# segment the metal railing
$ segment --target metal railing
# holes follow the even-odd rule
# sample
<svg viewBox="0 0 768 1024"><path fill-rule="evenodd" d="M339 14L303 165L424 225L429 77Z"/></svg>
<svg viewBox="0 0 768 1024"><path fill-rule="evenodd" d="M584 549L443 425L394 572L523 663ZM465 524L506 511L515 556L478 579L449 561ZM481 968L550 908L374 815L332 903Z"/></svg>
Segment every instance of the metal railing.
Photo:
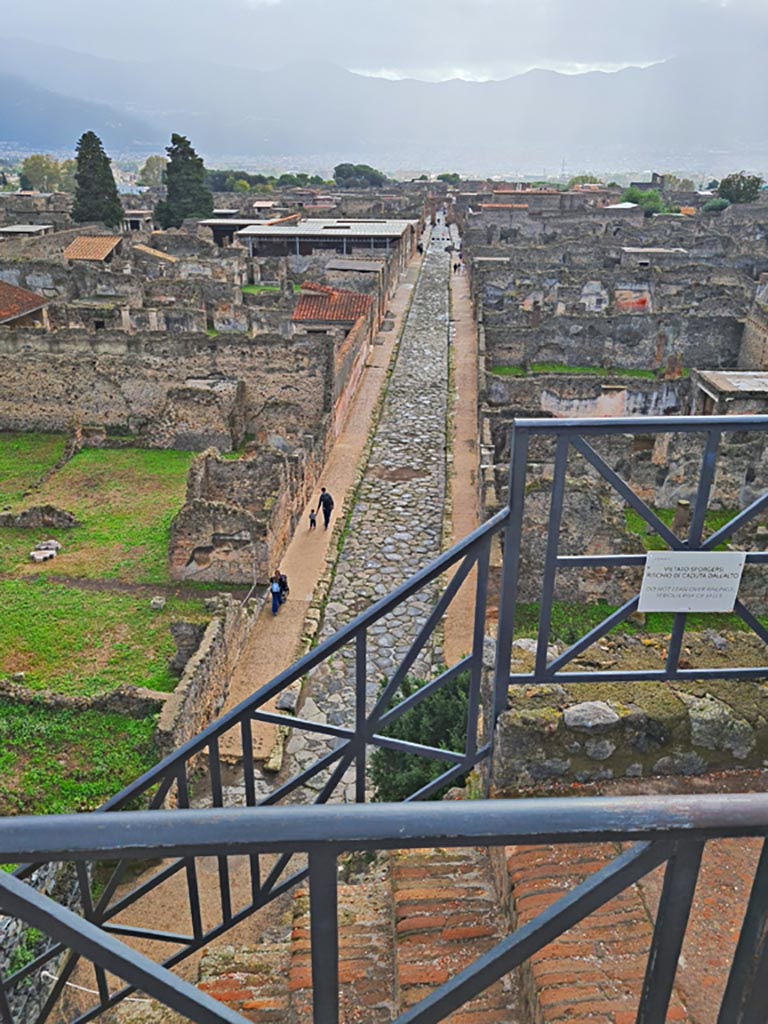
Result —
<svg viewBox="0 0 768 1024"><path fill-rule="evenodd" d="M550 799L452 803L363 805L170 812L125 812L105 826L96 815L0 820L0 861L66 859L82 865L95 859L169 857L182 851L192 865L196 858L307 854L309 878L314 1021L318 1024L339 1024L339 930L337 910L338 857L347 851L419 848L612 842L632 844L599 870L398 1017L395 1024L435 1024L460 1007L659 866L667 865L636 1014L638 1024L656 1024L665 1020L694 897L705 843L720 838L768 837L768 794L719 796ZM107 994L107 971L199 1024L243 1024L244 1017L13 877L0 874L0 901L3 907L95 964L103 993ZM768 846L764 843L719 1013L718 1024L755 1024L766 1020L765 986L768 967Z"/></svg>
<svg viewBox="0 0 768 1024"><path fill-rule="evenodd" d="M679 664L686 617L676 614L666 662L658 671L589 673L565 670L572 660L625 619L638 607L635 597L548 661L557 571L566 568L642 566L646 555L559 555L559 529L568 484L568 455L574 451L673 550L710 551L768 507L767 492L709 537L704 539L704 516L710 500L720 442L725 432L768 432L768 417L662 418L617 420L519 420L513 431L509 504L473 534L395 590L121 792L91 816L78 817L71 833L74 841L78 827L121 831L125 811L147 804L158 828L169 802L191 815L194 786L204 785L213 808L223 808L226 794L221 755L222 737L235 730L241 757L237 774L242 811L300 799L319 804L335 799L351 777L355 802L366 802L366 766L370 751L378 747L442 762L446 770L408 798L422 800L491 757L493 721L506 705L509 684L708 678L709 670L685 670ZM248 850L250 899L236 909L227 854L217 852L220 913L215 924L203 924L198 866L187 850L167 848L170 859L128 886L129 857L122 858L104 885L95 889L90 871L80 860L77 875L84 920L106 941L117 935L161 943L174 949L161 963L170 969L311 874L311 869L293 862L293 850L282 847L276 859L265 861L261 843ZM688 538L679 539L592 446L588 439L605 435L644 435L662 433L702 434L703 447ZM544 568L540 582L539 625L534 669L527 673L510 673L520 573L532 571L521 565L520 539L524 528L531 441L554 439L552 490ZM351 648L354 665L354 714L347 726L273 712L271 701L346 648ZM463 750L439 749L386 735L388 726L464 672L469 677L467 730ZM401 701L401 687L473 570L475 595L471 650L465 658ZM411 646L373 703L367 695L379 672L368 658L368 632L422 589L431 587L450 570L454 575L418 626ZM271 723L336 745L264 796L256 788L253 722ZM177 875L182 879L186 913L192 925L188 934L137 927L119 918ZM481 690L491 545L498 536L504 545L496 661L486 735L478 737L482 711ZM77 946L60 938L44 954L0 981L0 1011L11 1021L4 993ZM67 961L36 1020L46 1021L77 964L77 954ZM112 993L101 979L99 1005L76 1019L83 1024L127 996L131 986ZM766 674L766 669L731 666L715 670L717 678L752 679ZM738 601L735 614L766 643L768 632L755 615ZM27 879L41 862L29 850L16 876ZM7 893L22 881L4 880L0 910L10 913ZM747 563L768 564L768 553L748 552ZM103 813L123 812L104 829ZM27 819L18 819L17 828L38 827Z"/></svg>

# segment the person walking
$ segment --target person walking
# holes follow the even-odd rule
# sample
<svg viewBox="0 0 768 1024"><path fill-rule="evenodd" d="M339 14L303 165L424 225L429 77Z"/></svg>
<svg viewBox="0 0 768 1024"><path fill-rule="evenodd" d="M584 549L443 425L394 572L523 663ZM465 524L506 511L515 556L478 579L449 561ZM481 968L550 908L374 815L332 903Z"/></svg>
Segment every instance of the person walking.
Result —
<svg viewBox="0 0 768 1024"><path fill-rule="evenodd" d="M282 590L280 582L280 575L277 569L270 579L270 592L272 600L272 612L273 616L276 615L282 602Z"/></svg>
<svg viewBox="0 0 768 1024"><path fill-rule="evenodd" d="M321 487L321 492L318 501L317 511L322 510L324 522L324 528L327 529L329 524L331 513L334 507L334 501L331 495L325 487Z"/></svg>

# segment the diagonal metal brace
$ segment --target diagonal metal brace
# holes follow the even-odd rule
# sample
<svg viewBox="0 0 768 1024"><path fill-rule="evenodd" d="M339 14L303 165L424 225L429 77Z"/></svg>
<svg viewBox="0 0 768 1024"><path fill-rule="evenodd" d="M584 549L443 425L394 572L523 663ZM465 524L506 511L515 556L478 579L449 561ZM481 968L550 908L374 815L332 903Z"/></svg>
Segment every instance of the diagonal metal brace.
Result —
<svg viewBox="0 0 768 1024"><path fill-rule="evenodd" d="M245 1018L119 941L100 929L11 875L0 873L0 908L4 914L17 917L51 936L96 965L115 974L198 1024L248 1024Z"/></svg>

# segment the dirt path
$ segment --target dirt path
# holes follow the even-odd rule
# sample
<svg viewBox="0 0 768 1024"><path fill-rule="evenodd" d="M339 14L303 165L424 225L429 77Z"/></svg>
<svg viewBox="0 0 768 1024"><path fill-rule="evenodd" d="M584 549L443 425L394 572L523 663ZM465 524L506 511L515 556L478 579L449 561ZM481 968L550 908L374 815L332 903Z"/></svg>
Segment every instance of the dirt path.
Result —
<svg viewBox="0 0 768 1024"><path fill-rule="evenodd" d="M452 434L452 469L450 477L451 546L467 536L478 527L480 519L479 475L478 386L478 342L467 274L451 274L452 319L454 328L453 357L453 382L454 396ZM446 615L443 653L446 664L452 667L472 649L475 577L474 570L461 587Z"/></svg>

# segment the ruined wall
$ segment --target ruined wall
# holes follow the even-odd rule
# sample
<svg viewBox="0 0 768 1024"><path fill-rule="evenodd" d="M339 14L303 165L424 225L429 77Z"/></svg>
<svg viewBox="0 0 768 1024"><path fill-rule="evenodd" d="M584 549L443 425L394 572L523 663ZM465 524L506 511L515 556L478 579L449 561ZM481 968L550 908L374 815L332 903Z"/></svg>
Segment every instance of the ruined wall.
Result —
<svg viewBox="0 0 768 1024"><path fill-rule="evenodd" d="M169 389L161 416L147 430L147 443L153 447L195 451L212 447L224 452L239 448L245 437L247 414L245 385L240 381L213 378L209 380L191 381L187 386Z"/></svg>
<svg viewBox="0 0 768 1024"><path fill-rule="evenodd" d="M172 523L169 549L170 571L174 579L241 583L266 582L280 561L294 530L303 517L327 456L330 436L325 434L317 439L306 435L303 445L292 450L277 436L271 436L264 447L249 446L249 452L237 461L224 460L215 452L204 452L194 462L189 472L185 504Z"/></svg>
<svg viewBox="0 0 768 1024"><path fill-rule="evenodd" d="M277 432L290 439L321 429L331 405L333 353L320 335L263 336L253 339L227 334L214 339L200 334L126 334L104 330L91 334L65 330L51 335L0 328L0 430L66 431L74 421L145 435L163 415L171 391L188 386L190 380L223 379L242 383L245 388L245 430L256 436L260 431Z"/></svg>
<svg viewBox="0 0 768 1024"><path fill-rule="evenodd" d="M498 796L544 791L559 784L587 783L620 778L700 774L737 768L762 768L768 753L768 689L763 683L710 680L704 683L621 683L594 685L511 688L508 709L498 719L492 771L493 791ZM640 646L638 637L624 638Z"/></svg>
<svg viewBox="0 0 768 1024"><path fill-rule="evenodd" d="M708 316L701 317L682 314L634 316L630 314L606 317L559 317L537 322L535 311L531 314L529 323L512 325L488 311L485 322L489 358L494 366L528 366L535 363L553 363L571 366L591 366L608 368L653 369L665 366L671 359L679 360L683 366L713 369L735 367L740 349L743 327L737 318Z"/></svg>
<svg viewBox="0 0 768 1024"><path fill-rule="evenodd" d="M198 734L217 718L227 697L229 681L248 638L258 606L251 603L245 606L228 598L224 610L209 623L199 647L189 660L179 683L167 700L160 717L155 735L161 760Z"/></svg>
<svg viewBox="0 0 768 1024"><path fill-rule="evenodd" d="M507 376L485 373L483 393L491 415L496 415L505 421L501 429L508 430L514 416L535 416L540 414L561 418L682 414L688 411L690 400L690 384L688 379L662 380L623 377L620 371L606 376L533 373L523 377Z"/></svg>
<svg viewBox="0 0 768 1024"><path fill-rule="evenodd" d="M757 370L768 369L768 276L761 279L757 292L755 302L747 315L742 344L739 355L738 363L739 369Z"/></svg>

